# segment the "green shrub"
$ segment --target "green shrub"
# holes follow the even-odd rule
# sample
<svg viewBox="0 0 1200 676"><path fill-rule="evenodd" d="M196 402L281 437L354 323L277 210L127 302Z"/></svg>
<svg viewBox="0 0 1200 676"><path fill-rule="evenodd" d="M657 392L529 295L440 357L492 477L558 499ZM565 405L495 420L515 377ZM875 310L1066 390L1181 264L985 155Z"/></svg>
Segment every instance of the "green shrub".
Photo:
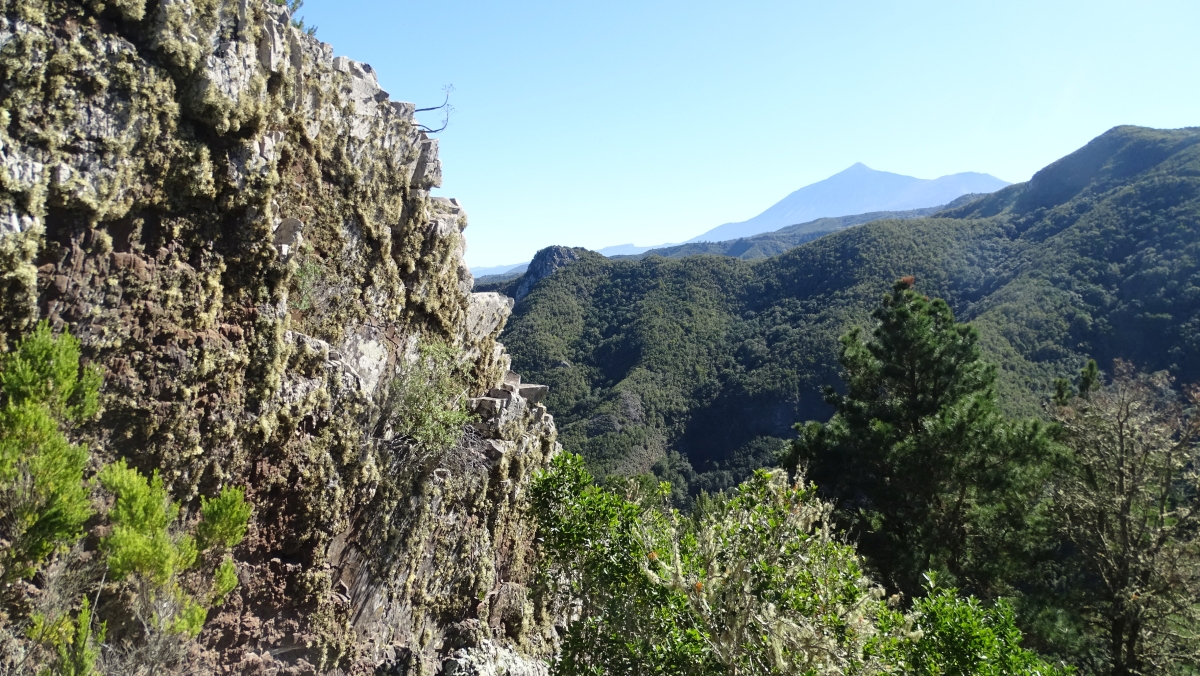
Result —
<svg viewBox="0 0 1200 676"><path fill-rule="evenodd" d="M98 391L102 378L99 369L95 367L80 368L79 341L66 332L56 337L51 331L47 322L41 321L31 334L20 341L14 351L0 355L0 389L7 404L18 406L26 402L45 405L55 417L73 422L78 422L91 418L98 411Z"/></svg>
<svg viewBox="0 0 1200 676"><path fill-rule="evenodd" d="M760 470L730 494L702 497L689 517L668 509L647 508L648 500L627 499L594 484L580 457L564 453L536 478L530 497L546 559L544 582L554 591L579 603L579 616L570 623L554 673L561 675L590 674L732 675L913 673L923 675L1046 676L1070 674L1071 670L1053 666L1020 646L1022 637L1007 603L986 608L973 598L956 598L954 590L934 588L906 615L893 608L899 597L884 601L882 589L863 574L857 553L830 528L831 506L817 499L813 486L788 482L785 472ZM661 503L670 488L661 485L657 497Z"/></svg>
<svg viewBox="0 0 1200 676"><path fill-rule="evenodd" d="M115 578L120 580L132 575L144 576L158 586L166 586L175 575L194 564L198 553L194 538L187 535L173 537L168 528L178 517L180 505L171 501L157 472L153 473L149 481L135 469L128 468L123 459L106 467L99 474L101 485L116 496L115 504L109 512L109 518L113 525L112 533L103 540L101 545L107 554L108 568Z"/></svg>
<svg viewBox="0 0 1200 676"><path fill-rule="evenodd" d="M215 570L213 578L213 585L211 597L211 605L216 606L223 604L226 596L237 586L238 582L235 565L231 557L226 556Z"/></svg>
<svg viewBox="0 0 1200 676"><path fill-rule="evenodd" d="M55 337L45 322L41 322L33 332L18 343L12 352L0 355L0 542L0 588L6 588L14 579L31 576L41 562L55 550L69 545L81 535L83 525L93 512L82 476L88 461L87 448L69 443L62 429L67 423L83 421L96 414L100 375L94 368L79 369L79 343L67 333Z"/></svg>
<svg viewBox="0 0 1200 676"><path fill-rule="evenodd" d="M103 468L99 476L102 486L117 497L108 517L113 525L112 533L101 540L101 547L106 552L109 571L116 580L130 580L134 588L135 614L149 631L171 633L194 637L202 630L209 606L221 603L238 582L232 560L227 556L211 572L210 590L185 589L183 574L197 565L203 551L235 547L244 537L251 510L241 489L227 488L214 500L202 499L201 517L196 536L173 529L180 512L179 503L172 502L156 470L149 480L122 460ZM192 592L203 592L209 603L198 602Z"/></svg>
<svg viewBox="0 0 1200 676"><path fill-rule="evenodd" d="M403 363L389 387L385 409L385 422L390 424L394 435L409 439L428 455L439 456L457 444L471 416L466 410L466 380L456 369L457 352L449 345L438 342L422 344L417 360L412 363Z"/></svg>
<svg viewBox="0 0 1200 676"><path fill-rule="evenodd" d="M98 673L95 666L99 653L98 648L104 641L106 633L106 623L99 622L93 632L93 614L88 599L84 595L79 613L73 619L65 613L52 620L41 614L35 614L31 625L27 633L28 637L48 650L52 654L48 667L40 673L58 676L89 676Z"/></svg>
<svg viewBox="0 0 1200 676"><path fill-rule="evenodd" d="M1022 648L1022 632L1017 628L1015 615L1011 606L1002 600L988 607L974 597L960 598L954 589L939 588L931 584L925 597L916 601L913 614L915 626L920 630L919 637L906 645L906 672L921 676L1007 676L1017 674L1036 676L1066 676L1074 673L1074 669L1050 664L1035 653Z"/></svg>
<svg viewBox="0 0 1200 676"><path fill-rule="evenodd" d="M224 488L218 497L213 499L201 498L201 520L197 528L197 539L202 550L215 546L219 546L228 549L234 547L244 539L247 525L251 512L251 506L245 502L243 489L238 488Z"/></svg>
<svg viewBox="0 0 1200 676"><path fill-rule="evenodd" d="M554 567L546 579L561 581L561 591L582 601L581 616L570 625L555 674L686 674L879 673L895 661L905 630L905 618L886 607L880 588L864 577L852 547L842 542L828 527L829 506L816 499L811 486L789 485L783 472L758 471L731 495L711 498L689 519L672 510L647 510L593 484L579 456L560 455L550 471L537 477L531 497L546 555Z"/></svg>

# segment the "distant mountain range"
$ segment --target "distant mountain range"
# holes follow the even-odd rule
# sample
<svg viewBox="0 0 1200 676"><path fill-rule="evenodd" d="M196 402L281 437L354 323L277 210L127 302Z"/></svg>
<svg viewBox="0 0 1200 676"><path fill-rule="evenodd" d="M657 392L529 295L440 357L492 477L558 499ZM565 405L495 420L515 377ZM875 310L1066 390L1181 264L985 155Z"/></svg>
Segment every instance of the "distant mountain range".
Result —
<svg viewBox="0 0 1200 676"><path fill-rule="evenodd" d="M986 194L973 193L961 196L948 204L911 210L875 212L845 216L820 218L815 220L748 237L712 242L694 242L648 249L633 255L608 255L614 259L638 259L653 255L671 258L677 258L701 254L710 254L730 256L746 260L753 260L773 256L805 243L846 228L879 220L905 220L932 216L943 210L954 209L986 196ZM499 282L498 278L488 278Z"/></svg>
<svg viewBox="0 0 1200 676"><path fill-rule="evenodd" d="M822 219L891 212L879 218L890 218L896 212L926 209L948 204L964 195L976 193L992 193L1011 184L990 175L973 172L965 172L932 179L924 179L871 169L860 162L828 178L795 191L757 216L746 221L722 224L684 243L713 242L736 240L793 226L809 224ZM472 274L477 278L488 277L491 282L517 277L527 269L528 262L515 264L472 268ZM602 248L597 252L607 257L637 255L680 245L668 243L649 246L638 246L631 243Z"/></svg>
<svg viewBox="0 0 1200 676"><path fill-rule="evenodd" d="M487 276L491 276L523 273L528 268L529 262L494 266L479 266L471 268L472 275L477 278Z"/></svg>
<svg viewBox="0 0 1200 676"><path fill-rule="evenodd" d="M871 169L860 162L820 182L800 188L758 215L746 221L723 224L687 241L690 242L713 242L737 239L823 218L875 212L902 211L925 208L946 204L965 194L994 192L1011 184L988 174L967 172L944 176L934 179L924 179Z"/></svg>
<svg viewBox="0 0 1200 676"><path fill-rule="evenodd" d="M629 243L607 247L597 250L597 252L607 257L634 255L640 254L644 252L659 248L675 246L675 243L666 243L649 246L639 246Z"/></svg>
<svg viewBox="0 0 1200 676"><path fill-rule="evenodd" d="M479 278L488 277L490 281L499 281L503 279L511 279L523 274L528 268L531 263L527 261L522 263L493 266L472 267L471 271L474 277ZM677 246L673 243L667 243L649 246L638 246L631 243L602 248L595 252L607 257L637 255L651 250Z"/></svg>
<svg viewBox="0 0 1200 676"><path fill-rule="evenodd" d="M1035 174L1030 181L953 203L925 218L913 213L865 214L872 221L848 227L857 218L825 219L764 235L623 259L586 252L528 288L500 337L522 376L550 387L548 399L563 446L583 455L596 475L652 473L683 491L729 490L755 469L772 463L797 421L826 419L831 413L820 388L838 381L839 337L853 326L872 327L870 314L897 278L913 275L921 292L947 300L961 321L970 321L979 333L981 351L998 369L997 390L1007 413L1029 417L1043 412L1056 378L1072 376L1091 357L1107 370L1119 357L1148 372L1167 370L1181 383L1200 382L1200 189L1200 128L1165 130L1118 126ZM519 279L486 290L518 289ZM836 230L796 247L804 236ZM788 249L766 259L780 242Z"/></svg>

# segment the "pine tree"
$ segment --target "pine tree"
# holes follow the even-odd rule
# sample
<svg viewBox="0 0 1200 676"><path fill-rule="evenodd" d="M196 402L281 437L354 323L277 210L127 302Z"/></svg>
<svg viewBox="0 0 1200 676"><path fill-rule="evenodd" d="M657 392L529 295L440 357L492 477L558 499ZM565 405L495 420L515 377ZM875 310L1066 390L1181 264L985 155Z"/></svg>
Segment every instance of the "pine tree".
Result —
<svg viewBox="0 0 1200 676"><path fill-rule="evenodd" d="M956 321L945 300L928 298L914 290L912 277L899 280L873 315L876 325L869 339L857 327L842 338L839 356L846 394L827 388L826 399L837 410L830 422L796 425L800 437L790 445L783 461L791 470L806 466L809 475L837 505L840 519L860 539L860 550L875 564L883 581L909 595L920 593L924 572L934 569L969 591L989 596L1000 592L1025 547L1026 523L1039 501L1034 498L1043 482L1053 445L1038 422L1010 422L1000 413L995 392L995 368L981 359L976 330Z"/></svg>

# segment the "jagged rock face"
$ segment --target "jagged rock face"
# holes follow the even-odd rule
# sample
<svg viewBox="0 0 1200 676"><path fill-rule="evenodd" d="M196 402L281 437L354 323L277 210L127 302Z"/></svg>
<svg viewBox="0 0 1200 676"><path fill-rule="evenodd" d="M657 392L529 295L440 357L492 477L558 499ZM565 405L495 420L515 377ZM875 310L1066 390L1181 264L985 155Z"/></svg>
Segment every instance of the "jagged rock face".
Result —
<svg viewBox="0 0 1200 676"><path fill-rule="evenodd" d="M582 250L561 246L551 246L538 251L530 263L515 292L515 301L519 302L526 297L537 283L547 277L560 268L580 258Z"/></svg>
<svg viewBox="0 0 1200 676"><path fill-rule="evenodd" d="M470 294L472 280L463 260L466 213L456 201L428 196L442 178L436 143L417 128L410 103L391 101L369 66L334 56L331 48L291 27L286 8L263 0L121 0L81 3L62 0L0 0L0 348L41 319L68 328L83 341L86 357L104 369L103 414L84 438L108 460L121 457L145 471L158 468L176 497L191 505L229 484L244 486L256 509L247 541L235 551L241 585L202 633L207 669L275 674L330 670L434 673L452 656L466 666L493 654L535 662L554 648L553 612L530 593L535 551L522 497L532 474L556 451L554 422L538 403L545 392L505 380L509 359L497 341L512 303L494 294ZM406 459L404 443L372 437L388 382L431 341L450 345L473 380L478 423L453 452L419 467Z"/></svg>

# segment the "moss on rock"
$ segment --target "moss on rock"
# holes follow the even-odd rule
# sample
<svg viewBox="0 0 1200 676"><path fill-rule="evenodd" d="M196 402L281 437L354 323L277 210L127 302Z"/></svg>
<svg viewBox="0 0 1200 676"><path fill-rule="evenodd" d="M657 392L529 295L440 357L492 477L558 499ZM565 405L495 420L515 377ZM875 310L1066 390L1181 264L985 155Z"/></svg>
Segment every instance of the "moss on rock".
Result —
<svg viewBox="0 0 1200 676"><path fill-rule="evenodd" d="M412 105L388 100L369 67L333 55L332 48L291 27L286 8L263 0L88 0L0 0L0 341L11 341L41 317L80 336L86 358L105 369L102 416L86 432L92 445L143 470L158 468L175 498L190 503L228 484L244 485L256 511L246 541L234 551L244 581L200 637L215 661L234 666L270 650L266 673L303 673L333 668L360 670L401 663L430 672L453 649L464 620L489 627L481 636L539 655L553 647L549 621L514 620L512 585L531 586L532 532L519 498L530 474L556 450L553 426L543 412L526 408L464 437L452 453L416 472L400 471L406 446L371 434L381 413L380 394L422 341L454 346L467 397L499 385L510 361L496 341L504 320L482 331L467 325L473 301L463 255L466 214L456 201L429 197L441 174L436 144L416 127ZM389 525L384 539L369 529L381 519ZM489 615L503 586L505 610Z"/></svg>

